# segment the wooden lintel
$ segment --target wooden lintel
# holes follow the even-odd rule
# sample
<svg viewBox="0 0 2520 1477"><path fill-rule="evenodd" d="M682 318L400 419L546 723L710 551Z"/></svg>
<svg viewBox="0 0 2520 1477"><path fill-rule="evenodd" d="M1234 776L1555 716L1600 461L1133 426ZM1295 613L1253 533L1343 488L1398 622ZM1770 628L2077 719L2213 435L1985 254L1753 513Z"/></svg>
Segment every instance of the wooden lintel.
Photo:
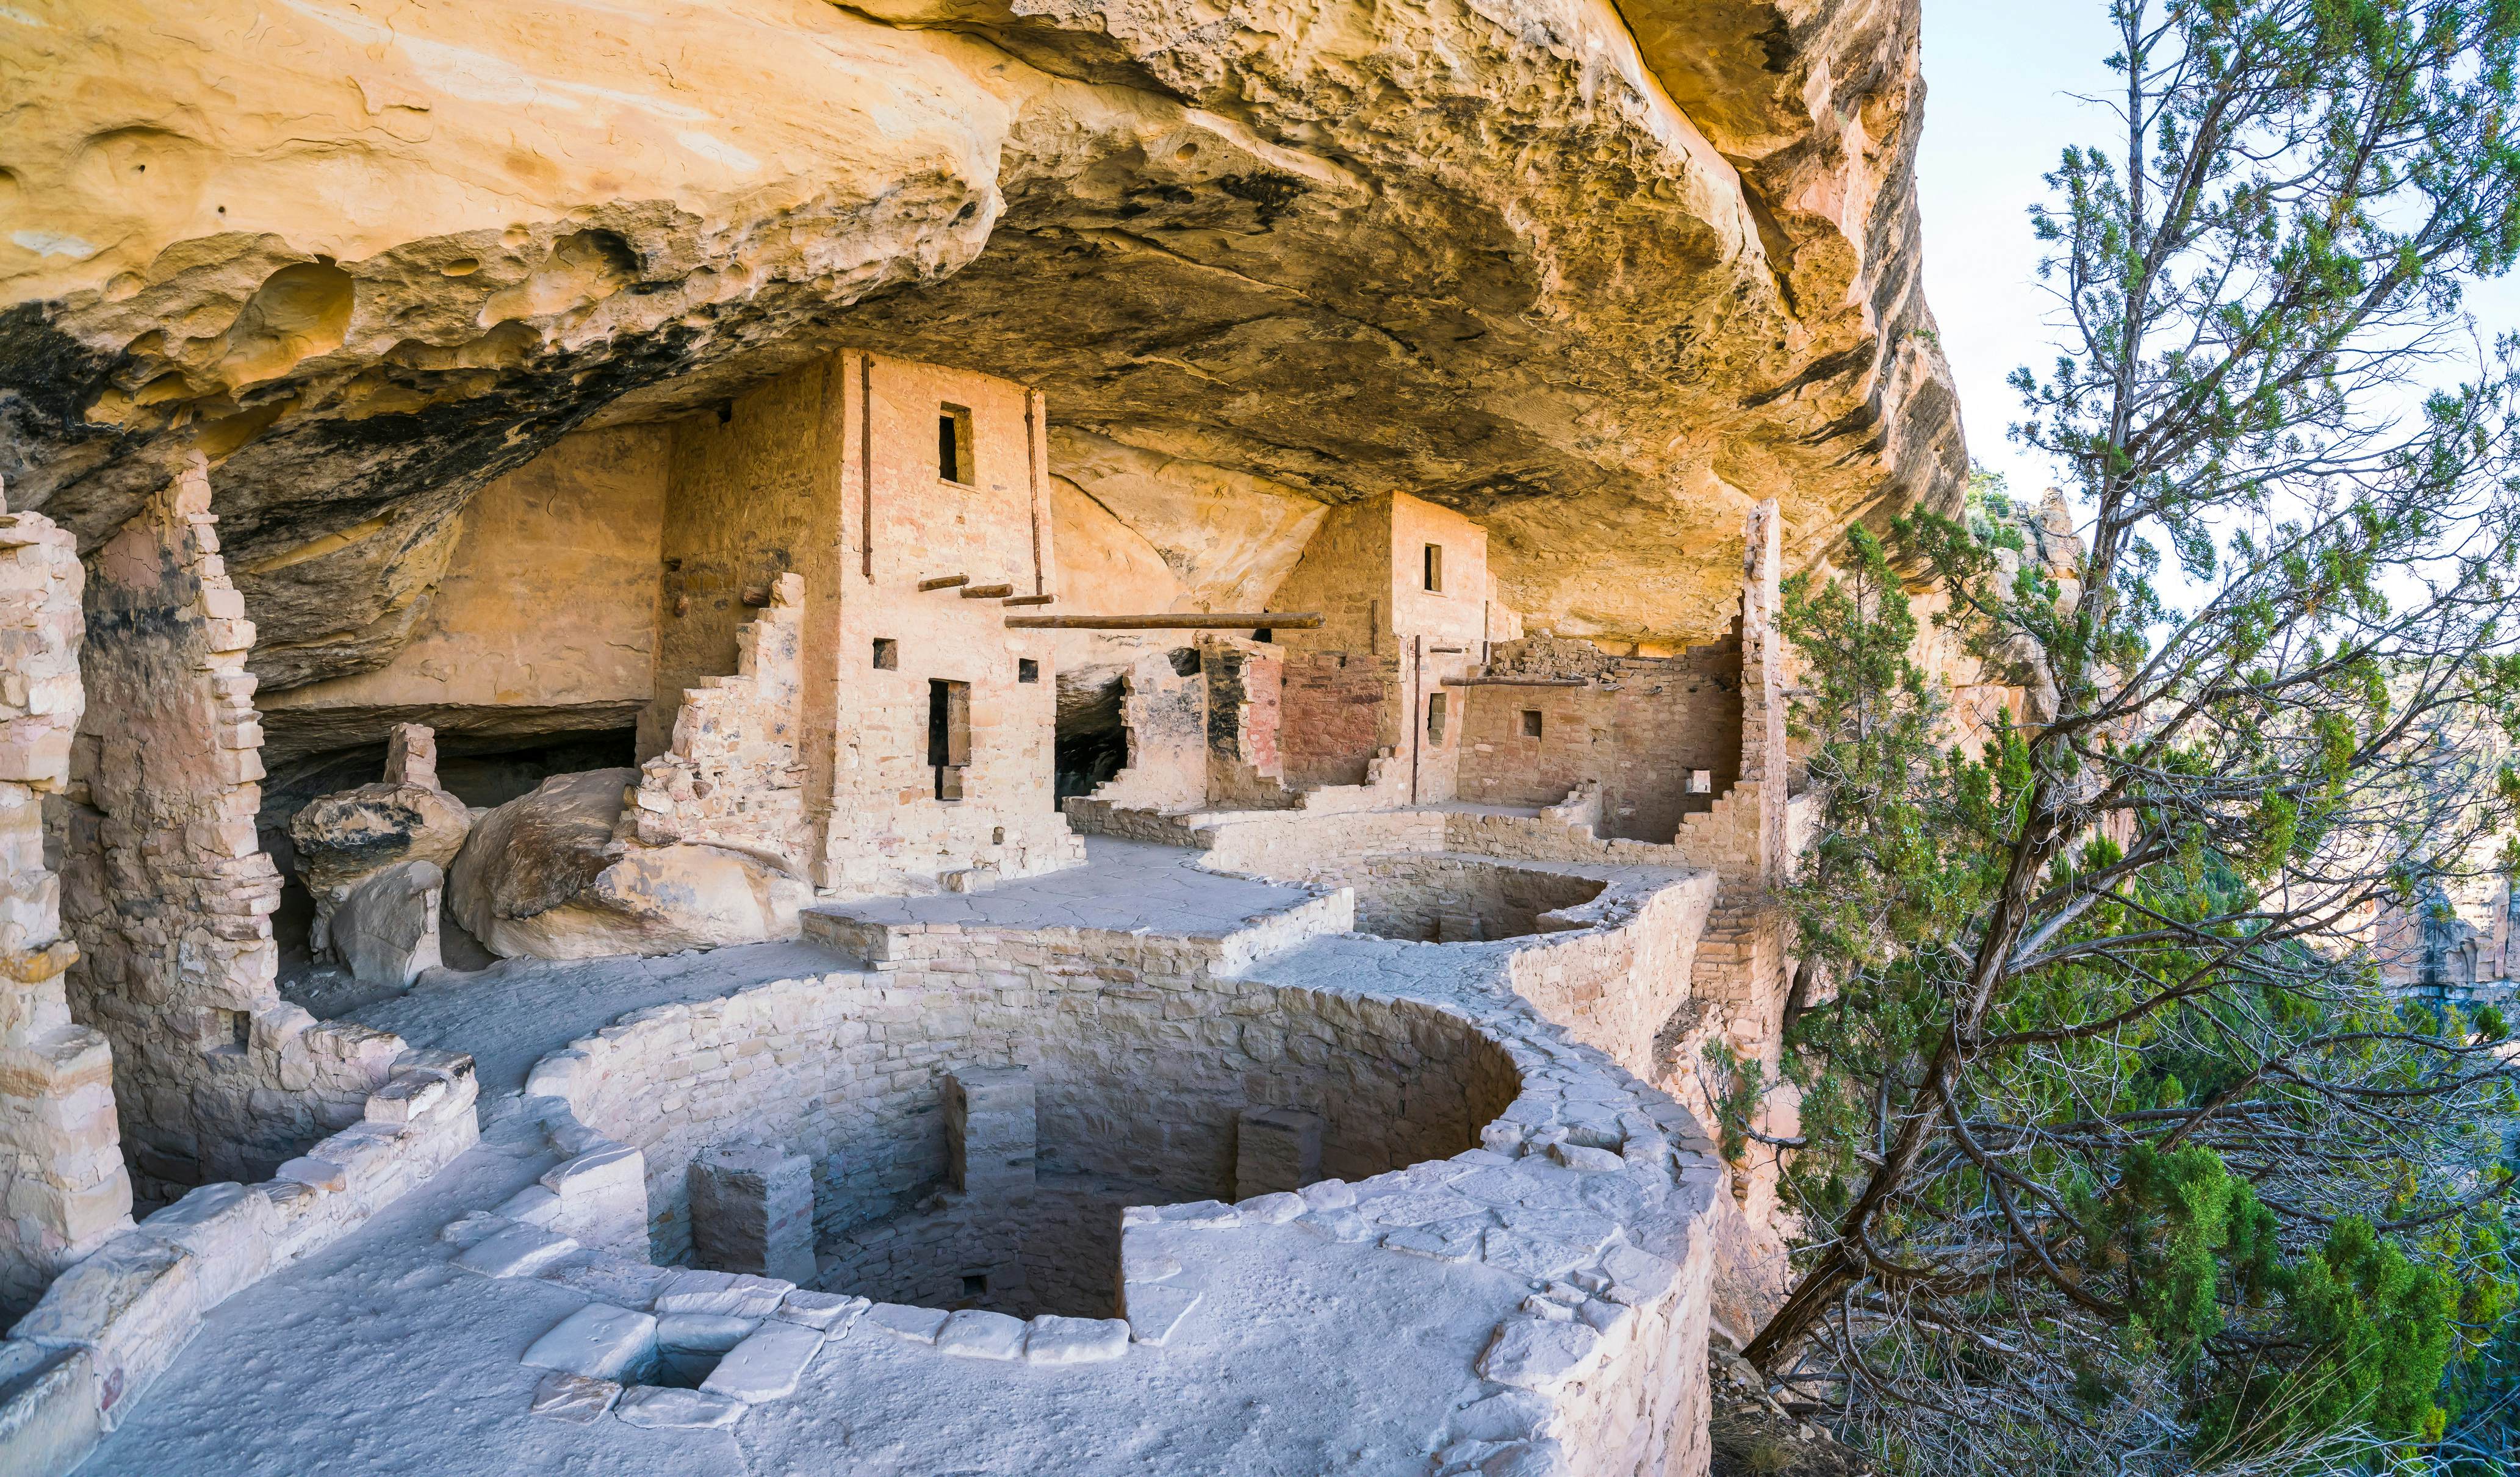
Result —
<svg viewBox="0 0 2520 1477"><path fill-rule="evenodd" d="M922 593L967 585L969 577L964 573L922 580L917 587Z"/></svg>
<svg viewBox="0 0 2520 1477"><path fill-rule="evenodd" d="M1009 606L1038 606L1052 604L1056 599L1056 595L1046 594L1012 597L1002 602Z"/></svg>
<svg viewBox="0 0 2520 1477"><path fill-rule="evenodd" d="M1582 688L1594 685L1585 679L1500 677L1472 677L1468 678L1446 678L1442 680L1442 686L1499 686L1563 688Z"/></svg>
<svg viewBox="0 0 2520 1477"><path fill-rule="evenodd" d="M1116 615L1010 616L1006 621L1010 628L1048 629L1159 630L1227 629L1318 629L1324 621L1321 612L1253 612L1204 613L1194 612L1175 614Z"/></svg>
<svg viewBox="0 0 2520 1477"><path fill-rule="evenodd" d="M968 585L961 590L961 597L968 600L1000 599L1012 595L1013 587L1010 582L990 585Z"/></svg>

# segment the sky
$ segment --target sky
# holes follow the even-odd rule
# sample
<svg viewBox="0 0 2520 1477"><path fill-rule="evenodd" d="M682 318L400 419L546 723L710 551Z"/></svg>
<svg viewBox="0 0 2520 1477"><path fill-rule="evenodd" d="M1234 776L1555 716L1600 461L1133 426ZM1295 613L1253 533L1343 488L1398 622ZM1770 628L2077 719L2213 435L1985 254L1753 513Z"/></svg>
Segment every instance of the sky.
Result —
<svg viewBox="0 0 2520 1477"><path fill-rule="evenodd" d="M2006 474L2014 494L2032 494L2060 480L2045 459L2008 439L2006 429L2022 418L2020 400L2004 379L2022 365L2044 368L2054 358L2046 320L2053 306L2036 281L2041 246L2033 239L2028 208L2045 195L2041 176L2053 168L2066 143L2105 141L2113 120L2067 94L2105 92L2113 74L2101 64L2115 46L2103 0L1924 0L1922 53L1928 92L1918 167L1927 296L1958 386L1968 447L1977 462Z"/></svg>
<svg viewBox="0 0 2520 1477"><path fill-rule="evenodd" d="M2105 0L1923 0L1923 66L1928 93L1918 165L1927 296L1958 386L1969 450L1976 461L2006 475L2014 494L2032 494L2063 480L2046 459L2010 440L2005 432L2023 417L2020 397L2004 380L2018 367L2045 369L2053 361L2052 302L2036 280L2042 249L2032 235L2027 209L2046 194L2042 180L2069 142L2123 145L2122 124L2103 110L2074 98L2112 91L2115 76L2103 64L2116 45ZM2470 292L2469 304L2486 333L2520 328L2520 282L2505 280Z"/></svg>

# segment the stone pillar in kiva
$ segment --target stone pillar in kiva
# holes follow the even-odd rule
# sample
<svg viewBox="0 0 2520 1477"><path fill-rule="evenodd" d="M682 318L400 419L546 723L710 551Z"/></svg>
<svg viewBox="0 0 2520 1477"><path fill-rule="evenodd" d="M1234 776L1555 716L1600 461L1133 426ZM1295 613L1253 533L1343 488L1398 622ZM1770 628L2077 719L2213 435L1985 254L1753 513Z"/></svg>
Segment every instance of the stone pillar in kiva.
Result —
<svg viewBox="0 0 2520 1477"><path fill-rule="evenodd" d="M71 1022L62 977L77 949L60 935L60 878L45 863L41 796L59 792L68 781L71 742L83 705L78 669L83 573L73 538L38 514L0 514L0 1325L30 1307L56 1273L130 1223L132 1192L119 1147L109 1043L100 1032Z"/></svg>

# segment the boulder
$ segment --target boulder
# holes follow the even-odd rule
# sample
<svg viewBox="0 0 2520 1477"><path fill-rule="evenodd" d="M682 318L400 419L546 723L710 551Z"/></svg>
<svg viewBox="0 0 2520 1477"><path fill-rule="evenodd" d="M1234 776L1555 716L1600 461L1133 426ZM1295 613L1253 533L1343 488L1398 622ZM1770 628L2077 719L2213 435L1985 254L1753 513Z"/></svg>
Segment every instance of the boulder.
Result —
<svg viewBox="0 0 2520 1477"><path fill-rule="evenodd" d="M457 920L491 952L504 957L571 958L657 954L797 935L799 910L811 897L811 887L760 856L695 842L647 847L626 834L621 813L640 775L633 769L611 769L558 776L480 818L450 870L447 902Z"/></svg>
<svg viewBox="0 0 2520 1477"><path fill-rule="evenodd" d="M332 952L360 983L406 988L425 970L441 965L439 918L444 873L435 862L412 858L383 868L351 886L329 918L328 941Z"/></svg>
<svg viewBox="0 0 2520 1477"><path fill-rule="evenodd" d="M463 801L436 785L434 735L426 726L398 725L389 738L384 778L381 782L322 796L298 810L288 827L296 855L298 875L316 900L317 916L311 938L315 954L342 957L331 938L334 918L353 889L384 870L409 862L427 863L435 874L451 863L472 828L472 814ZM435 925L430 923L429 963L436 963ZM397 886L408 893L408 878Z"/></svg>

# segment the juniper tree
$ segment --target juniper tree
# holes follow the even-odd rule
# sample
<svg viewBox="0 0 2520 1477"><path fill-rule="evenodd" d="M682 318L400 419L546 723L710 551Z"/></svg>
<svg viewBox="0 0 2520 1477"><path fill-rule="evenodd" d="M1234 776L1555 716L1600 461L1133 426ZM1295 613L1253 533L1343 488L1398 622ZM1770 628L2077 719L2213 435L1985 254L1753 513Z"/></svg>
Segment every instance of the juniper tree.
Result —
<svg viewBox="0 0 2520 1477"><path fill-rule="evenodd" d="M2029 413L2014 434L2064 467L2087 544L2071 570L2009 559L1967 520L1916 515L1881 543L1858 529L1836 574L1789 590L1787 627L1809 673L1798 714L1824 816L1789 895L1811 990L1789 1032L1786 1073L1803 1105L1786 1180L1805 1229L1789 1297L1746 1352L1771 1372L1806 1374L1888 1454L1922 1469L2190 1469L2320 1450L2380 1462L2440 1433L2442 1374L2501 1316L2510 1275L2496 1228L2508 1179L2491 1126L2515 1105L2498 1021L2408 1007L2380 988L2367 943L2372 910L2434 875L2489 865L2520 789L2499 760L2515 718L2520 376L2510 342L2481 343L2462 313L2462 285L2507 271L2520 245L2520 123L2512 113L2520 0L2114 0L2117 142L2066 151L2036 219L2059 311L2054 365L2015 377ZM1957 745L1935 683L1914 662L1909 578L1951 590L1948 615L1981 657L2007 662L2042 700L1980 746Z"/></svg>

